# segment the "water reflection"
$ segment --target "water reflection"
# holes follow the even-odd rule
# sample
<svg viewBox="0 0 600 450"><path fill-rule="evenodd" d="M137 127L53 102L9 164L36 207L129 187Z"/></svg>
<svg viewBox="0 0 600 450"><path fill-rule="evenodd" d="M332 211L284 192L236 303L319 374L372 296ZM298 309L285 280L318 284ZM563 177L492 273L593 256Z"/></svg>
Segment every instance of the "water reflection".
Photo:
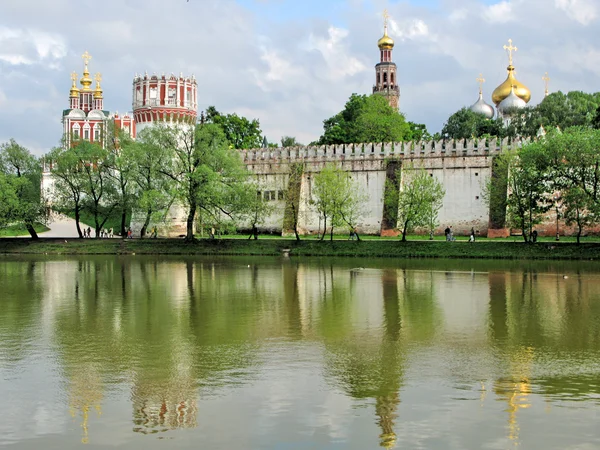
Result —
<svg viewBox="0 0 600 450"><path fill-rule="evenodd" d="M226 397L235 389L250 389L266 376L266 359L278 358L281 374L291 373L298 364L320 367L328 393L341 392L356 407L343 414L358 421L363 411L370 411L373 428L361 422L372 443L388 449L412 445L432 437L415 436L415 411L456 408L459 403L476 397L490 424L502 421L502 433L489 426L490 440L505 439L511 446L525 445L536 431L535 425L523 426L524 413L543 414L551 403L577 400L590 407L600 407L600 273L584 267L565 272L564 267L523 268L515 270L477 263L477 269L451 271L441 263L370 263L313 261L197 258L156 260L152 258L88 258L84 259L25 260L5 259L0 266L0 376L15 395L7 399L16 409L19 389L30 389L17 380L33 366L35 358L57 366L58 390L64 390L64 406L78 424L78 439L85 443L94 441L93 427L104 424L106 408L117 408L116 396L128 391L130 433L151 434L182 430L205 434L202 403ZM28 430L11 421L0 426L0 434L17 443L28 438ZM299 344L312 349L310 360L289 362ZM442 398L426 392L443 392Z"/></svg>

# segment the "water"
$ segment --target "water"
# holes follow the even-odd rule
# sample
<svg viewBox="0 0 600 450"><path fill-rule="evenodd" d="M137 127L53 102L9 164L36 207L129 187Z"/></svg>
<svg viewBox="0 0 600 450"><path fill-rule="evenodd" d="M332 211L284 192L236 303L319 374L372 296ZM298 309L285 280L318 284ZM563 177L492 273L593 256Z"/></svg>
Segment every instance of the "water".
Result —
<svg viewBox="0 0 600 450"><path fill-rule="evenodd" d="M367 449L382 448L439 449L600 449L600 266L589 263L518 263L473 261L293 260L247 258L149 258L133 257L37 258L0 258L0 396L3 413L0 423L0 447L14 449L131 448L282 449Z"/></svg>

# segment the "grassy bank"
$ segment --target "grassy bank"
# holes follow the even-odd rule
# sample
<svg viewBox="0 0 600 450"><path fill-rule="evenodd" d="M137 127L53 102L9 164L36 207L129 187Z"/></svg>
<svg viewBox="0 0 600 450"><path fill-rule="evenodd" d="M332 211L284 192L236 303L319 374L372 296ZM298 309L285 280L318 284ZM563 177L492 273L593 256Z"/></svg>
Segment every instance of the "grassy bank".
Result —
<svg viewBox="0 0 600 450"><path fill-rule="evenodd" d="M596 260L600 259L600 244L592 243L578 245L566 242L529 244L501 241L480 241L475 243L461 242L420 241L403 243L398 240L378 241L345 241L323 242L312 240L297 241L280 239L267 239L255 241L232 239L200 240L189 245L182 240L169 239L137 240L108 239L102 240L88 239L42 239L35 241L28 239L0 239L0 253L9 254L57 254L74 255L93 254L180 255L198 254L203 255L251 255L280 256L283 249L290 249L290 256L323 256L413 258L471 258L494 259L553 259Z"/></svg>
<svg viewBox="0 0 600 450"><path fill-rule="evenodd" d="M0 229L0 237L29 236L29 232L23 223L19 223L17 224L11 225L5 228ZM37 233L41 233L49 230L48 227L40 223L35 223L34 228Z"/></svg>

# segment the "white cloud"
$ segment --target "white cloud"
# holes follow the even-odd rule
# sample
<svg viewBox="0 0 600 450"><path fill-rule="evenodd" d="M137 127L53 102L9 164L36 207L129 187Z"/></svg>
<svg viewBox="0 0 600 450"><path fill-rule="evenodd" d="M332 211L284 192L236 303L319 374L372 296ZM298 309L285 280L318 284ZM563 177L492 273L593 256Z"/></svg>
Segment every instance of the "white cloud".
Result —
<svg viewBox="0 0 600 450"><path fill-rule="evenodd" d="M311 34L309 38L308 50L313 49L320 52L329 69L328 78L336 78L354 75L366 70L366 66L362 63L348 51L348 47L344 43L349 34L348 30L331 26L328 28L328 36L325 38Z"/></svg>
<svg viewBox="0 0 600 450"><path fill-rule="evenodd" d="M597 2L594 0L555 0L555 4L558 9L565 11L570 18L584 25L588 25L598 18L598 11Z"/></svg>
<svg viewBox="0 0 600 450"><path fill-rule="evenodd" d="M29 65L37 63L47 63L50 68L58 68L56 63L67 55L67 46L63 37L58 34L45 32L33 29L11 28L4 26L0 26L0 60L11 65Z"/></svg>
<svg viewBox="0 0 600 450"><path fill-rule="evenodd" d="M390 32L395 36L402 40L407 39L413 39L430 36L430 34L428 25L424 21L420 19L413 19L402 24L400 24L396 21L394 19L390 19L389 26L390 24Z"/></svg>
<svg viewBox="0 0 600 450"><path fill-rule="evenodd" d="M513 18L512 14L513 8L511 2L508 0L506 0L486 7L484 11L483 16L487 21L494 23L505 23L511 21Z"/></svg>

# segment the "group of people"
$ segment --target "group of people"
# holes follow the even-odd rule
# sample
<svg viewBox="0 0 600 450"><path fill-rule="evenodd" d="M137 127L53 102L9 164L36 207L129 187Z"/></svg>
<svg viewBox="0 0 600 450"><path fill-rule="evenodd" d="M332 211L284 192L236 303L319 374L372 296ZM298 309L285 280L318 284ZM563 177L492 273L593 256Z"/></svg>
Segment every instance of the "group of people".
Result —
<svg viewBox="0 0 600 450"><path fill-rule="evenodd" d="M114 237L113 228L111 228L108 230L102 228L99 234L100 239L101 238L112 238ZM83 232L83 238L92 238L91 233L92 231L91 227L87 226L89 227L83 229L82 234Z"/></svg>
<svg viewBox="0 0 600 450"><path fill-rule="evenodd" d="M100 238L114 238L114 233L113 228L108 229L102 228L98 236ZM88 226L82 230L83 238L91 238L92 229ZM156 225L152 230L149 236L151 238L157 238L158 233ZM133 239L133 233L131 227L129 227L126 232L126 239Z"/></svg>
<svg viewBox="0 0 600 450"><path fill-rule="evenodd" d="M450 226L445 229L445 235L446 241L455 241L456 239L453 234L452 227ZM471 229L469 237L469 242L475 242L475 236L476 234L474 228L471 228Z"/></svg>

